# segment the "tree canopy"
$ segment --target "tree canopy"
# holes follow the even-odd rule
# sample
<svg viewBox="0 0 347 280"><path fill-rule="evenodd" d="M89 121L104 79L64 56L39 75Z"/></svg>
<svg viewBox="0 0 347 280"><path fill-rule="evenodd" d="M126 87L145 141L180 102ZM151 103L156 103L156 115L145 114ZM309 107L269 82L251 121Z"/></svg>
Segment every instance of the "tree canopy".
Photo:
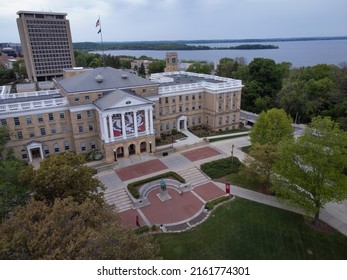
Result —
<svg viewBox="0 0 347 280"><path fill-rule="evenodd" d="M94 173L93 169L85 165L84 166L85 160L83 155L76 155L71 152L65 152L67 153L56 155L52 155L41 162L39 169L34 170L32 165L30 165L20 173L20 183L28 185L36 200L44 200L51 205L57 197L61 199L71 196L77 202L83 202L87 197L100 203L103 203L103 193L104 187L98 179L93 177Z"/></svg>
<svg viewBox="0 0 347 280"><path fill-rule="evenodd" d="M132 230L123 228L118 217L109 206L99 204L95 201L87 199L82 203L76 203L72 197L61 199L56 199L53 205L48 205L43 201L32 200L25 206L16 208L10 218L0 225L0 259L38 260L43 259L53 260L92 259L96 260L117 259L156 259L158 254L158 247L150 242L150 237L137 236Z"/></svg>
<svg viewBox="0 0 347 280"><path fill-rule="evenodd" d="M200 73L207 74L211 74L213 67L211 64L204 62L194 62L188 67L186 71L189 72Z"/></svg>
<svg viewBox="0 0 347 280"><path fill-rule="evenodd" d="M295 141L287 142L281 149L277 160L274 165L272 179L273 185L271 189L277 195L289 201L309 214L315 215L315 222L318 222L320 209L328 202L339 202L347 198L347 178L346 174L347 162L347 133L341 130L338 124L333 121L328 117L316 117L305 130L302 136Z"/></svg>
<svg viewBox="0 0 347 280"><path fill-rule="evenodd" d="M250 137L252 145L256 143L259 144L273 144L275 145L284 140L293 138L293 129L291 124L292 122L290 117L286 113L283 109L278 109L274 108L260 114L259 115L250 133Z"/></svg>

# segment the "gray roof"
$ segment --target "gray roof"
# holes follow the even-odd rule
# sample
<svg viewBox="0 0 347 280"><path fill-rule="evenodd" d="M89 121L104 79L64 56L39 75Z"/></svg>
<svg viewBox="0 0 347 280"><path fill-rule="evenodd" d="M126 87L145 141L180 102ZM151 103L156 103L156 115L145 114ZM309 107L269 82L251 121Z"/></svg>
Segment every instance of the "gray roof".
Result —
<svg viewBox="0 0 347 280"><path fill-rule="evenodd" d="M137 99L141 99L145 103L152 104L153 102L136 94L131 93L121 90L117 89L117 90L110 92L106 94L101 98L95 101L94 104L99 108L102 110L105 110L111 107L125 98L131 96Z"/></svg>
<svg viewBox="0 0 347 280"><path fill-rule="evenodd" d="M63 88L65 92L73 94L74 93L93 91L104 91L113 90L121 88L127 88L139 86L153 85L157 83L147 80L129 72L124 70L116 69L109 67L100 67L95 69L78 74L69 78L63 79L58 81L58 84ZM97 82L96 78L100 78L101 82Z"/></svg>

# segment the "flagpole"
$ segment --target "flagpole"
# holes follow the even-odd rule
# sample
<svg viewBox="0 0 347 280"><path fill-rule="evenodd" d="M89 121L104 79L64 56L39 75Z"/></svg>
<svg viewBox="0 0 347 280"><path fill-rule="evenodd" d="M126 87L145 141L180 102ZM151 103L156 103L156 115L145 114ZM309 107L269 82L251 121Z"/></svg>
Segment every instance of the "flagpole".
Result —
<svg viewBox="0 0 347 280"><path fill-rule="evenodd" d="M104 48L103 39L102 32L102 28L100 18L100 14L98 20L98 24L100 27L98 34L99 33L100 33L101 43L102 51L102 55L103 67L105 67L105 59Z"/></svg>

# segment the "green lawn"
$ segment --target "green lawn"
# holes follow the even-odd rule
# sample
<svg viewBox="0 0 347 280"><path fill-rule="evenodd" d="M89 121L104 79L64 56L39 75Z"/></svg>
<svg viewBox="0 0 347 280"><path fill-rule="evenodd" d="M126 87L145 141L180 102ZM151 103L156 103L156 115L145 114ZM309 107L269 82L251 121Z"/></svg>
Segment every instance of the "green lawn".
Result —
<svg viewBox="0 0 347 280"><path fill-rule="evenodd" d="M183 233L163 234L154 235L154 239L160 244L162 257L165 259L249 259L347 259L347 237L337 232L323 232L311 229L304 221L303 217L294 213L238 198L233 201L217 208L204 223L192 230Z"/></svg>

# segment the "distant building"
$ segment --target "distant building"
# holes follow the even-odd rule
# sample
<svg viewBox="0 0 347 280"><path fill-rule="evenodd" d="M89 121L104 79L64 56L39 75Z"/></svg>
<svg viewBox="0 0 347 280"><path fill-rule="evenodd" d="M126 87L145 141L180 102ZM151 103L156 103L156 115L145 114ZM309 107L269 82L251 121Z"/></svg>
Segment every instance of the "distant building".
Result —
<svg viewBox="0 0 347 280"><path fill-rule="evenodd" d="M164 71L167 72L172 72L179 71L179 66L178 53L176 52L167 52L166 55L166 66Z"/></svg>
<svg viewBox="0 0 347 280"><path fill-rule="evenodd" d="M135 71L135 73L136 71L137 73L141 66L143 64L145 68L145 72L147 76L148 72L148 69L149 65L153 63L153 61L147 60L135 60L131 62L131 69Z"/></svg>
<svg viewBox="0 0 347 280"><path fill-rule="evenodd" d="M69 20L66 19L66 13L39 12L27 11L18 11L17 14L18 15L17 22L27 73L30 80L35 81L44 81L51 80L54 78L63 76L63 68L71 68L75 66L74 56L72 42Z"/></svg>
<svg viewBox="0 0 347 280"><path fill-rule="evenodd" d="M7 136L7 146L13 149L15 156L30 161L36 158L44 159L48 155L61 153L67 151L73 151L79 154L98 149L104 153L106 162L112 162L121 157L128 157L133 154L151 153L156 151L155 138L164 133L169 133L173 129L184 130L194 126L205 125L214 130L236 129L239 125L241 93L243 85L240 80L209 75L185 72L172 72L153 74L149 81L127 71L106 67L85 70L79 69L67 71L69 77L55 80L56 90L39 91L13 94L4 89L0 91L0 125L8 127L10 132Z"/></svg>

